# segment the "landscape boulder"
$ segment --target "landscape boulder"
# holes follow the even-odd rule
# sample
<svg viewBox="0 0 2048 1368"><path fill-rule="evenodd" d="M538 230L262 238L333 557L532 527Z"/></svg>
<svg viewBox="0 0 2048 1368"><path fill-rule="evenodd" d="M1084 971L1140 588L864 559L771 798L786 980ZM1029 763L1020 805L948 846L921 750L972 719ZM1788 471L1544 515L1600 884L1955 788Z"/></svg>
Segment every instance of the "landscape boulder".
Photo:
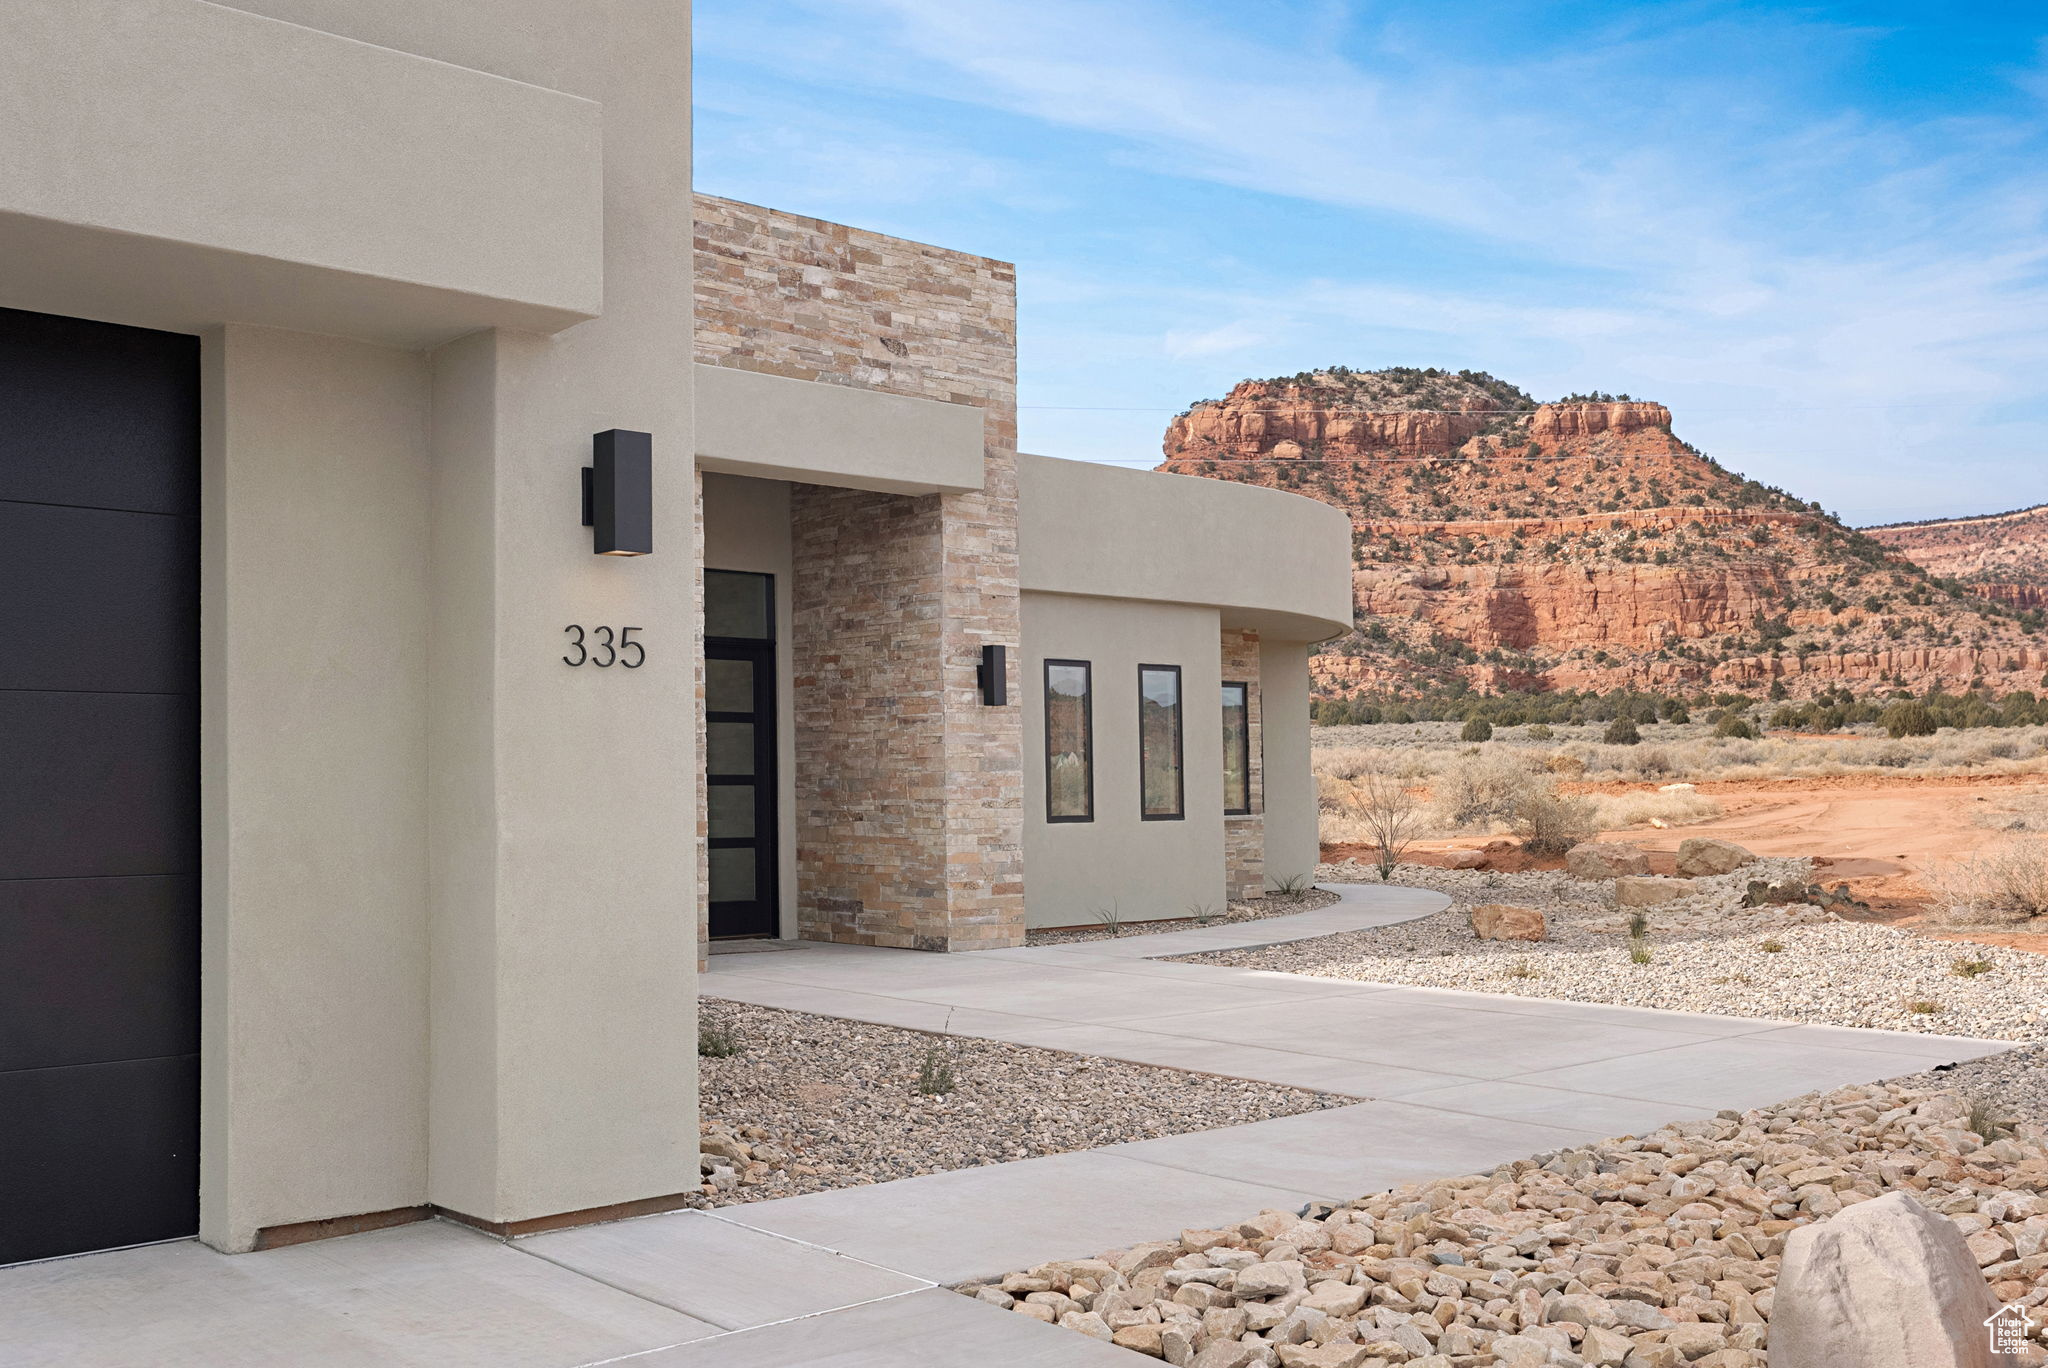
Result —
<svg viewBox="0 0 2048 1368"><path fill-rule="evenodd" d="M1826 1221L1797 1228L1787 1237L1771 1315L1770 1368L2009 1368L2019 1360L1993 1352L1983 1322L1999 1308L1958 1226L1900 1191L1852 1205Z"/></svg>
<svg viewBox="0 0 2048 1368"><path fill-rule="evenodd" d="M1677 853L1676 871L1682 877L1708 877L1726 874L1755 862L1759 857L1742 846L1728 841L1709 838L1691 838L1682 842Z"/></svg>
<svg viewBox="0 0 2048 1368"><path fill-rule="evenodd" d="M1443 852L1444 868L1456 870L1468 870L1482 868L1487 862L1487 856L1484 851L1473 849L1453 849Z"/></svg>
<svg viewBox="0 0 2048 1368"><path fill-rule="evenodd" d="M1616 842L1585 842L1571 848L1566 855L1566 871L1571 877L1587 880L1615 879L1624 876L1650 874L1650 865L1647 853L1633 845Z"/></svg>
<svg viewBox="0 0 2048 1368"><path fill-rule="evenodd" d="M1470 920L1476 936L1482 940L1507 940L1540 941L1546 939L1547 929L1544 914L1538 909L1518 905L1484 904L1471 907Z"/></svg>
<svg viewBox="0 0 2048 1368"><path fill-rule="evenodd" d="M1615 879L1615 900L1619 907L1649 907L1689 896L1696 890L1690 880L1649 876L1629 875Z"/></svg>

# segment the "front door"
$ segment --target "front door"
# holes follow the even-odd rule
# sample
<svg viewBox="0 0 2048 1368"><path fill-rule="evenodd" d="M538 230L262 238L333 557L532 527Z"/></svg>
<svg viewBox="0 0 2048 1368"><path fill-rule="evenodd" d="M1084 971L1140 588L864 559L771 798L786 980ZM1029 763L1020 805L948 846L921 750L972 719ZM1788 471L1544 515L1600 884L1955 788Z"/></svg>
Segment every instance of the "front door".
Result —
<svg viewBox="0 0 2048 1368"><path fill-rule="evenodd" d="M192 337L0 309L0 1264L191 1235L197 1228L199 984L199 341Z"/></svg>
<svg viewBox="0 0 2048 1368"><path fill-rule="evenodd" d="M764 574L706 570L705 701L708 734L704 760L707 791L709 864L709 935L715 939L775 937L778 931L775 733L775 660L772 577Z"/></svg>

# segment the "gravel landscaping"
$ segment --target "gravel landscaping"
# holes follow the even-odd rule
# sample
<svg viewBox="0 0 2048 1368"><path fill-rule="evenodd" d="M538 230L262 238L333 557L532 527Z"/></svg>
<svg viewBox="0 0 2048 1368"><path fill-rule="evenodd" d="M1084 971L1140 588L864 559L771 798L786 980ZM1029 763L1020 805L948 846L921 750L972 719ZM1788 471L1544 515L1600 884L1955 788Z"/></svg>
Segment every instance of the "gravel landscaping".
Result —
<svg viewBox="0 0 2048 1368"><path fill-rule="evenodd" d="M2002 1128L1956 1093L1887 1085L1853 1088L1517 1161L1482 1174L1414 1184L1338 1206L1261 1212L1237 1224L1020 1271L961 1293L1170 1363L1208 1368L1479 1368L1575 1368L1763 1368L1774 1327L1791 1342L1842 1304L1873 1295L1854 1251L1803 1240L1812 1276L1780 1297L1780 1260L1791 1233L1883 1196L1885 1204L1848 1217L1848 1223L1903 1236L1878 1246L1907 1269L1923 1251L1946 1252L1959 1278L1975 1263L1988 1286L1981 1305L1939 1305L1931 1289L1849 1327L1871 1343L1834 1342L1826 1359L1800 1355L1796 1365L1904 1363L1893 1337L1919 1313L1968 1332L1992 1300L2036 1308L2024 1364L2042 1363L2048 1300L2048 1133L2030 1122Z"/></svg>
<svg viewBox="0 0 2048 1368"><path fill-rule="evenodd" d="M1808 903L1743 908L1742 897L1752 880L1807 879L1811 866L1805 860L1763 859L1728 874L1693 879L1687 896L1639 909L1616 906L1614 880L1576 879L1562 872L1499 873L1399 865L1391 883L1438 889L1454 898L1447 911L1412 922L1262 948L1179 957L1185 961L1358 980L1837 1025L2021 1040L2048 1039L2048 956L1972 943L1940 941L1887 925L1842 921ZM1548 925L1544 940L1479 940L1469 920L1473 905L1508 904L1538 909ZM1374 882L1368 872L1349 864L1319 870L1322 881ZM1630 917L1647 917L1646 963L1631 956Z"/></svg>
<svg viewBox="0 0 2048 1368"><path fill-rule="evenodd" d="M701 1009L700 1034L715 1046L736 1046L738 1053L700 1059L704 1186L694 1205L719 1206L890 1180L1251 1122L1353 1103L1356 1098L984 1040L951 1037L738 1003L706 999ZM951 1074L950 1090L929 1095L919 1089L927 1070Z"/></svg>
<svg viewBox="0 0 2048 1368"><path fill-rule="evenodd" d="M1106 924L1081 927L1029 931L1026 943L1030 946L1062 944L1107 939L1113 936L1153 934L1255 921L1313 910L1338 901L1337 895L1312 887L1294 893L1268 892L1262 899L1229 903L1223 911L1214 915L1124 922L1114 931Z"/></svg>
<svg viewBox="0 0 2048 1368"><path fill-rule="evenodd" d="M2048 1045L2026 1045L1992 1056L1956 1063L1931 1072L1890 1080L1899 1086L1948 1089L1965 1092L2004 1113L2048 1128Z"/></svg>

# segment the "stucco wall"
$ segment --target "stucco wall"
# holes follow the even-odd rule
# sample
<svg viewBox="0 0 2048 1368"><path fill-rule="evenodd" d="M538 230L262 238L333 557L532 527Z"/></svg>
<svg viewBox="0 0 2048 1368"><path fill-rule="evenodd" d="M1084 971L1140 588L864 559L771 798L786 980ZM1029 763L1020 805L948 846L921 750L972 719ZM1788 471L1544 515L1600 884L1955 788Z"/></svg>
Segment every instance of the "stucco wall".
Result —
<svg viewBox="0 0 2048 1368"><path fill-rule="evenodd" d="M1025 797L1025 898L1028 921L1033 927L1095 924L1099 910L1111 909L1127 921L1185 917L1198 905L1221 910L1225 899L1224 827L1222 813L1219 625L1215 609L1028 592L1023 597L1023 642L1018 696L1023 700ZM1090 661L1093 695L1094 821L1047 823L1043 665L1047 658ZM1185 819L1177 821L1140 820L1138 665L1177 665L1182 667Z"/></svg>
<svg viewBox="0 0 2048 1368"><path fill-rule="evenodd" d="M323 6L202 3L198 0L14 0L0 57L0 252L24 268L25 308L123 317L156 328L192 331L227 318L422 346L489 324L553 331L596 314L603 303L600 113L595 99L424 56L423 49L350 40L346 15L332 25L277 22ZM514 18L444 1L420 5L420 26Z"/></svg>
<svg viewBox="0 0 2048 1368"><path fill-rule="evenodd" d="M1311 879L1318 859L1318 798L1310 764L1309 679L1306 647L1296 644L1266 641L1260 647L1264 707L1263 736L1266 761L1264 840L1264 874L1269 888L1294 879Z"/></svg>
<svg viewBox="0 0 2048 1368"><path fill-rule="evenodd" d="M426 672L429 638L427 362L421 356L315 335L230 326L204 337L203 628L204 975L202 1157L208 1238L234 1246L262 1226L420 1204L425 1200L428 1086Z"/></svg>
<svg viewBox="0 0 2048 1368"><path fill-rule="evenodd" d="M466 335L428 354L228 328L209 350L207 688L209 774L202 1233L222 1249L250 1248L262 1228L428 1203L477 1220L502 1224L623 1204L668 1204L695 1185L695 638L691 367L688 5L665 0L251 0L238 8L332 32L312 52L377 45L474 70L485 87L523 81L602 108L603 317L553 335L507 329L489 307L434 315ZM656 554L629 560L595 557L576 513L592 433L615 426L654 433ZM178 280L194 318L226 321L249 290L287 306L360 294L346 269L306 289L252 261ZM636 671L567 666L567 623L639 627L648 663ZM35 305L161 327L150 301L79 297ZM405 158L415 149L375 121L359 129L374 156ZM401 246L442 222L396 212L385 228ZM468 284L454 268L417 288L460 300ZM323 314L386 342L389 318ZM23 289L0 259L0 302ZM475 220L462 231L486 237L503 226Z"/></svg>
<svg viewBox="0 0 2048 1368"><path fill-rule="evenodd" d="M1225 625L1256 630L1267 640L1317 641L1348 631L1352 620L1350 523L1344 512L1317 500L1259 487L1026 454L1018 457L1020 581L1026 591L1116 595L1125 598L1213 605L1223 610Z"/></svg>

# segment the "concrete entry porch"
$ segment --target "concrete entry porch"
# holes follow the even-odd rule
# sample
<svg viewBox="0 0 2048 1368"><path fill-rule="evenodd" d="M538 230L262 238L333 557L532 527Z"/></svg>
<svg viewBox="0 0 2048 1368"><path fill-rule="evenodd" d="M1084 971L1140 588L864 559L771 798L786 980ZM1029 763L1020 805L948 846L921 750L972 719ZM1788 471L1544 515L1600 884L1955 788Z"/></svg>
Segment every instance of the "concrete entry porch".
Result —
<svg viewBox="0 0 2048 1368"><path fill-rule="evenodd" d="M1383 987L1155 961L1154 956L1316 935L1427 915L1442 906L1439 894L1346 886L1344 902L1308 914L1232 926L954 958L835 945L715 958L713 994L935 1030L949 1010L954 1031L1372 1095L1357 1105L1231 1128L704 1212L680 1212L503 1241L439 1221L233 1258L188 1241L0 1270L0 1348L10 1362L119 1366L478 1364L568 1368L614 1362L693 1368L781 1365L1129 1364L1126 1352L958 1297L942 1285L1323 1198L1346 1198L1415 1178L1468 1172L1537 1152L1825 1087L1877 1079L2002 1050L2006 1043Z"/></svg>

